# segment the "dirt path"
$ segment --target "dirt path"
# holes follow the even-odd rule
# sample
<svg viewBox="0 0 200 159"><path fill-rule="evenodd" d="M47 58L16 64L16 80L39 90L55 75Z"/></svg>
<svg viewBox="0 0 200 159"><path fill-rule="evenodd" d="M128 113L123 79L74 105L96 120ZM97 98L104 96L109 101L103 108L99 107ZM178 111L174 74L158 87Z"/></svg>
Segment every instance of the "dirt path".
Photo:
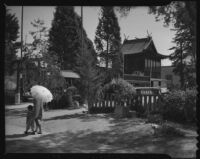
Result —
<svg viewBox="0 0 200 159"><path fill-rule="evenodd" d="M83 114L81 110L72 111L62 110L51 111L45 112L45 118L43 122L43 129L44 133L41 135L23 135L25 122L25 114L24 109L19 109L17 110L6 110L6 152L49 153L71 153L69 152L78 153L149 153L163 153L168 154L174 157L195 157L196 145L196 133L192 130L185 130L186 137L167 137L154 137L152 128L150 124L145 123L143 119L136 118L115 120L111 115L95 115Z"/></svg>

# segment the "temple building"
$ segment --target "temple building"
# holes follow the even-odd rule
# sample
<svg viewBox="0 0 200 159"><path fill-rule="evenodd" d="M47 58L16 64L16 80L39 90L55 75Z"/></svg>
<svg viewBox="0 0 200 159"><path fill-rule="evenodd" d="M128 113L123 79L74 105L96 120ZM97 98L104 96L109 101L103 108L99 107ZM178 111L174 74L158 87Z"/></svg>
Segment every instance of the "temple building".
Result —
<svg viewBox="0 0 200 159"><path fill-rule="evenodd" d="M163 84L165 84L165 80L161 78L161 60L168 57L157 52L153 41L151 37L146 38L129 40L125 40L122 46L121 51L123 55L124 61L124 73L123 77L124 79L132 84L137 87L162 87Z"/></svg>

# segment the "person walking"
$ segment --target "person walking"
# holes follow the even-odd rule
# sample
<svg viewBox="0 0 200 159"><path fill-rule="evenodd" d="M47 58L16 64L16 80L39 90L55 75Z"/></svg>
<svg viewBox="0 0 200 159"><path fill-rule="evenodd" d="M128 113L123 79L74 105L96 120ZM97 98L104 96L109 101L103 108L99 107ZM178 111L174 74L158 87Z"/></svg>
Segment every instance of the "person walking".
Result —
<svg viewBox="0 0 200 159"><path fill-rule="evenodd" d="M26 129L24 133L24 134L28 134L29 129L31 128L32 131L31 134L35 134L34 125L34 121L35 111L33 106L32 105L28 105L27 109L26 124Z"/></svg>
<svg viewBox="0 0 200 159"><path fill-rule="evenodd" d="M41 123L42 125L43 110L43 101L38 99L34 99L34 103L35 111L34 120L36 125L36 129L35 132L39 133L37 134L42 134L42 127Z"/></svg>
<svg viewBox="0 0 200 159"><path fill-rule="evenodd" d="M36 86L31 87L31 94L34 99L33 103L34 103L35 112L34 116L34 120L36 124L36 130L35 130L38 134L42 134L42 127L41 125L43 116L44 108L43 109L44 104L49 102L52 101L53 97L52 93L46 88L42 86L38 85L34 85Z"/></svg>

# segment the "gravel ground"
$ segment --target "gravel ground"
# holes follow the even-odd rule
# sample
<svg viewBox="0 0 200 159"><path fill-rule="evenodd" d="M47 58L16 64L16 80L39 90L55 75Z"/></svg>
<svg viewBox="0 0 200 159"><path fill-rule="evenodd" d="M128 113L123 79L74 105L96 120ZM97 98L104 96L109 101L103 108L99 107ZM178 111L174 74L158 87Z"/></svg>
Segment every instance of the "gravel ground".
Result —
<svg viewBox="0 0 200 159"><path fill-rule="evenodd" d="M112 114L106 114L92 115L83 113L84 108L72 110L52 110L44 112L43 129L43 135L25 135L23 134L25 127L25 108L17 108L15 109L6 109L5 118L6 122L5 126L6 134L6 152L11 153L161 153L168 154L173 157L179 157L190 158L196 156L196 134L195 130L187 129L182 129L185 134L185 137L155 137L153 134L153 129L149 123L145 123L144 119L137 118L121 119L115 119Z"/></svg>

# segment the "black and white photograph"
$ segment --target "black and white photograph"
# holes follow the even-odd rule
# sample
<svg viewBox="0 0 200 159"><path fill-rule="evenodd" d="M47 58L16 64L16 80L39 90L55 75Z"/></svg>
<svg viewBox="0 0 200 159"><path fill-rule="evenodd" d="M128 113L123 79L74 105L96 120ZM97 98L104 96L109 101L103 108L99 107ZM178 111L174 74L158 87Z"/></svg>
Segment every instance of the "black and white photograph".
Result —
<svg viewBox="0 0 200 159"><path fill-rule="evenodd" d="M197 97L196 50L197 29L196 25L197 9L195 1L172 1L166 5L148 6L32 6L23 5L15 6L5 5L4 92L5 118L5 153L61 153L130 154L166 154L173 158L195 158L197 149L196 101Z"/></svg>

